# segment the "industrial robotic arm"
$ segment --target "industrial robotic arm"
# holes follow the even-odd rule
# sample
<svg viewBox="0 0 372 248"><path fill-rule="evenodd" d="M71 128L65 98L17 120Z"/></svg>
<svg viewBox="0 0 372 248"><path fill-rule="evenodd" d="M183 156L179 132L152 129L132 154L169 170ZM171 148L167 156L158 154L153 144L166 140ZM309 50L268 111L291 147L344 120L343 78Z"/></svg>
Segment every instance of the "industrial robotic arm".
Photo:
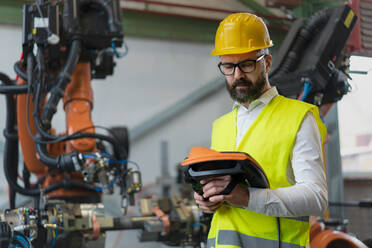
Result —
<svg viewBox="0 0 372 248"><path fill-rule="evenodd" d="M5 134L4 169L10 191L10 210L0 210L0 248L19 247L23 248L40 247L66 247L77 248L89 246L103 247L101 233L114 230L141 229L140 242L156 241L171 245L200 247L206 240L210 218L203 218L191 197L175 195L165 199L141 199L141 213L135 217L129 215L127 209L129 205L136 205L135 196L142 188L140 169L134 162L128 160L129 145L127 129L122 127L106 128L95 126L91 118L91 112L93 105L92 78L104 78L113 73L114 57L124 56L116 49L124 45L119 0L78 0L50 1L36 0L35 4L25 5L23 9L23 53L21 59L14 65L18 80L11 80L6 74L0 74L0 92L6 96L7 112ZM123 216L113 217L105 215L101 198L102 194L112 194L115 188L119 188L122 201ZM62 101L66 120L66 132L57 135L52 125L57 106ZM33 207L15 208L15 193L33 197ZM23 185L19 183L18 167L19 143L25 164L22 175ZM37 180L34 184L30 182L30 174L37 176ZM96 133L96 129L104 129L107 134Z"/></svg>
<svg viewBox="0 0 372 248"><path fill-rule="evenodd" d="M123 37L120 6L118 0L78 0L52 1L36 0L34 4L28 4L23 6L23 34L21 59L14 66L18 80L12 80L2 73L0 78L3 83L0 87L0 92L6 95L7 111L6 126L4 133L6 139L4 155L4 171L10 187L10 208L15 209L15 192L33 197L35 209L22 209L10 210L1 215L0 220L5 231L10 227L12 240L25 245L20 247L43 247L47 245L47 231L52 228L54 233L60 229L66 232L86 232L90 226L100 226L102 230L109 221L95 218L94 222L90 213L89 221L83 225L72 227L75 221L70 221L66 214L80 220L84 214L75 214L71 209L82 209L85 204L90 204L90 208L99 208L102 193L113 193L114 187L118 187L122 198L123 215L129 205L134 205L134 194L141 190L141 176L138 165L128 160L129 145L127 129L123 127L105 128L95 126L91 118L91 111L93 107L93 92L91 86L91 78L104 78L113 73L114 57L124 56L116 49L123 46ZM51 124L59 102L63 102L63 107L66 114L66 132L57 135ZM19 142L24 162L23 176L24 186L20 185L18 179L18 144ZM36 175L37 180L35 184L30 183L30 174ZM100 134L95 131L100 128L105 130L108 134ZM115 221L111 221L110 228L115 228ZM12 219L19 220L16 224ZM13 238L20 237L19 241Z"/></svg>

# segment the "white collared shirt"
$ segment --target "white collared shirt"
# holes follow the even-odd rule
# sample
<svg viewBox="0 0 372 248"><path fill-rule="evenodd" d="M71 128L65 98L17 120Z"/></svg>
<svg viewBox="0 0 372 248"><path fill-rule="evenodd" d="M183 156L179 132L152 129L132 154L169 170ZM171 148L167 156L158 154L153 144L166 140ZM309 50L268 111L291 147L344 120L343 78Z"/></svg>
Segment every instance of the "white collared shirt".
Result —
<svg viewBox="0 0 372 248"><path fill-rule="evenodd" d="M318 216L322 215L326 208L328 203L327 183L323 163L323 157L321 139L319 131L314 117L312 113L308 111L296 135L296 139L291 158L288 162L287 171L287 180L294 186L274 189L269 189L249 188L250 196L249 202L246 208L255 212L271 216L289 217L302 216ZM278 93L274 86L249 105L248 109L242 105L236 103L234 107L238 107L237 116L237 134L236 145L237 147L245 133L263 109Z"/></svg>

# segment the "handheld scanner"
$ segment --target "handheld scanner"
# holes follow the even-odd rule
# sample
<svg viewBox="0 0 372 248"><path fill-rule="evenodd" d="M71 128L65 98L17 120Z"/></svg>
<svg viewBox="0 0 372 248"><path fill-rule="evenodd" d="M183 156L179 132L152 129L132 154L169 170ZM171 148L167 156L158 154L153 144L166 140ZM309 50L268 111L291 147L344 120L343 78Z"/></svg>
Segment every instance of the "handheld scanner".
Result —
<svg viewBox="0 0 372 248"><path fill-rule="evenodd" d="M181 167L184 174L185 180L187 183L191 183L194 191L203 196L203 186L200 181L207 178L229 175L233 176L231 181L235 181L235 186L237 183L252 187L265 188L269 188L270 186L264 171L258 163L248 154L240 152L220 152L204 147L193 147L190 152L187 158L181 163ZM229 190L221 192L224 194L229 194L234 187L229 187L228 185Z"/></svg>

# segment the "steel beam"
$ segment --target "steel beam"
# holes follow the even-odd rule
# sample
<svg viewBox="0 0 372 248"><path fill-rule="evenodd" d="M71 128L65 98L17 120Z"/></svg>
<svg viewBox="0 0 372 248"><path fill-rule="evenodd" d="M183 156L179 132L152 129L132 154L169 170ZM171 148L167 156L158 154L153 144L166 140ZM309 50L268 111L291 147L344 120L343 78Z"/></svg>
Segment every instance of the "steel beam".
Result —
<svg viewBox="0 0 372 248"><path fill-rule="evenodd" d="M215 92L225 87L225 79L221 77L203 86L192 92L188 95L174 104L164 110L157 113L152 117L135 127L130 129L129 133L130 143L132 144L139 140L151 131L159 127L163 124L174 118L182 113L186 110L193 106L201 100L206 98L211 95Z"/></svg>
<svg viewBox="0 0 372 248"><path fill-rule="evenodd" d="M328 197L330 202L344 202L344 188L342 171L341 162L340 147L339 130L338 119L337 104L334 105L326 116L326 124L328 133L330 138L325 148L328 182ZM344 207L330 207L329 213L331 218L342 219L344 218Z"/></svg>

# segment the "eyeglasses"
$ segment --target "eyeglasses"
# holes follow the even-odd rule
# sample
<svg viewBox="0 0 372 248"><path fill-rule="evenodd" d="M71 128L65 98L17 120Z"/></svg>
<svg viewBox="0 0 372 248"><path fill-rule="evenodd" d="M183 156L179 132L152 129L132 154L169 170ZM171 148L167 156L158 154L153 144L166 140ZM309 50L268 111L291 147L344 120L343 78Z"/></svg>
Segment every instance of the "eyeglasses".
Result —
<svg viewBox="0 0 372 248"><path fill-rule="evenodd" d="M220 62L218 65L219 69L223 75L228 76L230 76L234 74L235 70L236 67L240 67L238 68L244 73L249 73L255 71L256 67L256 63L266 56L266 54L262 54L255 60L248 59L240 62L236 64L232 63L224 63Z"/></svg>

